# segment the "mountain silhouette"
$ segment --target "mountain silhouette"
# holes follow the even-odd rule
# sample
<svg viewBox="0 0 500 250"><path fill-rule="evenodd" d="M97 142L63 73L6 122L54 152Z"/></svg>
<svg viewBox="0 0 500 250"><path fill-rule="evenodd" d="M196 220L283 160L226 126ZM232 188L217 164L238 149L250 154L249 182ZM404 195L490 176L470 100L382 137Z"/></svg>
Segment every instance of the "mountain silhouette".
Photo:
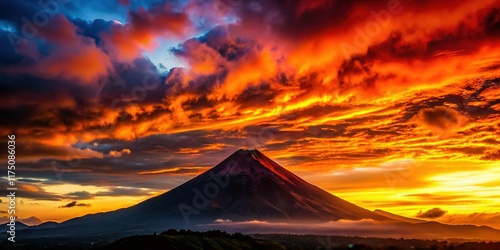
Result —
<svg viewBox="0 0 500 250"><path fill-rule="evenodd" d="M244 221L255 220L273 222L301 221L319 222L334 221L342 219L353 220L370 219L384 221L390 219L355 205L333 195L307 182L279 165L257 150L246 150L240 149L217 165L174 189L130 207L104 213L91 214L68 220L57 225L47 226L43 224L28 231L38 231L37 234L62 235L79 234L79 235L111 233L118 231L131 233L157 231L173 228L193 228L197 225L211 223L217 220Z"/></svg>
<svg viewBox="0 0 500 250"><path fill-rule="evenodd" d="M333 195L307 182L279 165L257 150L244 150L240 149L217 165L174 189L130 207L103 213L91 214L58 223L45 223L22 231L24 238L90 236L107 236L116 238L128 235L160 232L169 229L207 230L217 228L217 222L246 222L250 221L285 222L294 224L323 222L343 220L359 220L368 219L372 223L378 223L376 233L384 234L386 228L391 235L397 235L404 232L406 236L415 231L424 236L424 232L435 232L434 237L439 237L440 232L446 232L446 237L456 236L463 237L468 236L479 238L483 235L496 240L499 231L491 228L470 226L452 226L433 222L413 224L402 221L385 213L369 211ZM352 231L361 234L369 234L369 230L360 229Z"/></svg>
<svg viewBox="0 0 500 250"><path fill-rule="evenodd" d="M365 219L388 220L387 218L343 200L305 181L279 165L257 150L241 150L237 151L216 166L193 179L168 192L139 204L132 208L145 213L166 216L183 217L185 223L189 224L193 222L209 222L218 219L237 221L257 220L274 221L329 221L342 219L355 220Z"/></svg>

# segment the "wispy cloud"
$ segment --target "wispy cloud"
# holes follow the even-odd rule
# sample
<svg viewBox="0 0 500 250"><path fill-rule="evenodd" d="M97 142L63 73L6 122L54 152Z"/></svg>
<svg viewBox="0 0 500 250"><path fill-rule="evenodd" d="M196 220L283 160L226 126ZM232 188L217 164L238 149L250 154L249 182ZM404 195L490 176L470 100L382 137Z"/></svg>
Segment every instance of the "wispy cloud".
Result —
<svg viewBox="0 0 500 250"><path fill-rule="evenodd" d="M446 214L448 212L439 208L433 208L424 212L420 211L421 212L417 213L415 217L420 218L425 218L434 219L442 216Z"/></svg>
<svg viewBox="0 0 500 250"><path fill-rule="evenodd" d="M58 207L61 208L65 208L82 207L89 207L92 205L84 203L78 203L77 201L73 201L69 203Z"/></svg>

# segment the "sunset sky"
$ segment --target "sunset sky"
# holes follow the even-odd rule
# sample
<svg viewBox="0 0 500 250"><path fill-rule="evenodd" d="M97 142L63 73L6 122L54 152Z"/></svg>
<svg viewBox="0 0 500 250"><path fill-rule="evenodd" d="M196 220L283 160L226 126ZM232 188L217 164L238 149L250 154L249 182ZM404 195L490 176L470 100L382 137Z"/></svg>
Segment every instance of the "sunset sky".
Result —
<svg viewBox="0 0 500 250"><path fill-rule="evenodd" d="M255 148L307 181L369 210L380 209L405 216L436 220L446 223L468 223L500 227L500 1L418 0L351 1L335 0L210 0L148 1L120 0L100 1L34 0L5 2L0 9L0 133L5 142L8 134L16 134L18 202L21 218L36 217L43 221L63 221L76 216L126 207L173 188L215 165L240 148ZM7 216L7 199L1 198L0 217ZM2 180L0 188L5 197L6 181Z"/></svg>

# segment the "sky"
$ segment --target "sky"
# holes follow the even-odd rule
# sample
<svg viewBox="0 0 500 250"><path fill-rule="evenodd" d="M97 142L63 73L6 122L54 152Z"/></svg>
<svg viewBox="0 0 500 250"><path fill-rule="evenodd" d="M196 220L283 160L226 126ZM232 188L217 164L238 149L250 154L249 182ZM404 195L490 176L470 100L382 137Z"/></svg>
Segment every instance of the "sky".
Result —
<svg viewBox="0 0 500 250"><path fill-rule="evenodd" d="M36 221L63 221L76 216L127 207L176 187L220 162L239 148L255 148L307 181L369 210L379 209L409 217L440 221L445 223L487 225L500 228L500 4L497 0L467 1L389 0L384 1L288 0L184 0L180 1L90 0L82 1L44 0L40 1L11 1L0 8L0 134L5 140L10 133L16 136L19 217ZM0 217L7 216L7 199L1 197ZM0 188L5 193L6 180Z"/></svg>

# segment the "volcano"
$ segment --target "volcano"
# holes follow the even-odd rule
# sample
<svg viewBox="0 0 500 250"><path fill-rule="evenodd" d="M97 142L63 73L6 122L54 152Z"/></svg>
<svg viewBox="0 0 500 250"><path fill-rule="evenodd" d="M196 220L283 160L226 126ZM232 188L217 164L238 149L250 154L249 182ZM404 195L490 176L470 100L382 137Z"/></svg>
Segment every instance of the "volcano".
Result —
<svg viewBox="0 0 500 250"><path fill-rule="evenodd" d="M257 150L246 150L240 149L214 167L181 185L169 191L130 207L104 213L92 214L68 220L56 226L52 224L48 227L44 223L27 231L37 231L37 237L44 234L51 235L61 235L76 234L80 235L113 233L117 231L134 233L158 231L170 228L185 228L189 229L203 224L212 223L217 220L246 221L255 220L273 222L319 222L334 221L342 219L351 220L369 219L383 221L390 219L355 205L331 194L307 182L284 168Z"/></svg>
<svg viewBox="0 0 500 250"><path fill-rule="evenodd" d="M350 233L354 235L390 235L394 237L408 236L413 237L450 237L499 239L500 231L491 228L471 226L452 226L435 222L419 221L410 223L395 216L387 216L388 213L372 212L333 195L307 182L279 165L257 150L244 150L240 149L214 167L181 185L169 191L130 207L104 213L90 214L60 223L46 223L24 230L22 234L24 238L58 237L88 237L105 236L109 238L116 238L128 235L160 232L169 229L187 229L196 230L223 229L225 225L218 222L243 223L257 221L269 223L268 228L278 225L317 225L312 223L319 223L344 220L376 223L375 227L370 229L365 226ZM347 234L346 229L339 231L331 231L332 234ZM237 230L254 230L244 227Z"/></svg>
<svg viewBox="0 0 500 250"><path fill-rule="evenodd" d="M194 209L203 208L203 214L210 215L211 219L215 218L235 220L296 221L329 221L342 219L355 220L365 219L388 220L386 218L341 199L307 182L284 168L257 150L239 150L213 168L181 186L177 189L160 196L156 202L167 203L177 193L185 193L191 190L194 195L192 200L183 200L175 201L184 204L178 207L185 219L189 215L196 215ZM207 197L204 208L200 203L203 199L202 195ZM189 208L187 204L195 205Z"/></svg>
<svg viewBox="0 0 500 250"><path fill-rule="evenodd" d="M307 182L285 169L257 150L241 150L237 151L216 166L191 180L168 192L137 205L134 209L149 214L170 217L183 217L185 224L210 222L218 219L236 221L260 220L269 221L335 221L340 219L355 220L367 219L382 220L389 220L387 218L355 205L339 198Z"/></svg>

